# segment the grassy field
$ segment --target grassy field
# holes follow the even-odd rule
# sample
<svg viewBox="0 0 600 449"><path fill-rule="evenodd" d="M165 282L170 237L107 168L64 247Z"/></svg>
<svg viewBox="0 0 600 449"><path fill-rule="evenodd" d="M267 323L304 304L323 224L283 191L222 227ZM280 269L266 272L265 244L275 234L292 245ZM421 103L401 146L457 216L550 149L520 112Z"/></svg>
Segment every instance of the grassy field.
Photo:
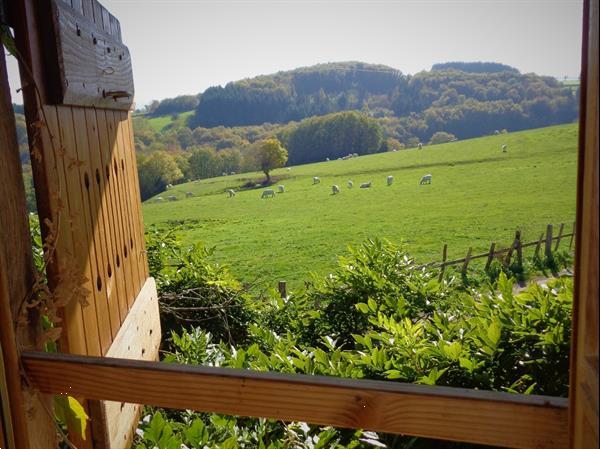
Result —
<svg viewBox="0 0 600 449"><path fill-rule="evenodd" d="M286 192L271 199L260 199L262 189L239 191L235 197L228 198L224 189L237 189L250 179L263 180L259 173L220 177L177 186L161 196L176 195L180 201L159 203L148 200L143 207L145 225L169 225L176 222L185 224L180 234L185 243L201 242L216 248L215 259L228 266L242 281L256 281L274 286L279 279L286 279L292 287L300 285L313 272L325 276L336 263L337 257L346 253L347 245L356 245L370 237L383 237L395 242L406 242L409 250L419 261L426 262L439 259L443 244L448 243L449 258L462 257L470 245L476 253L487 250L492 239L503 245L509 244L517 228L522 229L525 241L537 239L548 223L568 223L568 231L575 215L577 125L564 125L463 141L397 152L365 156L344 161L325 162L277 170L273 173L286 188ZM420 177L429 172L433 175L432 185L419 185ZM359 190L358 183L373 180L373 188ZM340 185L341 194L331 195L331 184ZM394 184L388 187L385 180L388 175L394 175ZM320 176L321 184L312 185L312 176ZM347 189L347 179L353 179L355 188ZM508 144L508 153L501 152L501 144ZM193 192L194 197L186 199L185 192Z"/></svg>
<svg viewBox="0 0 600 449"><path fill-rule="evenodd" d="M157 132L160 132L164 130L173 123L172 115L164 115L162 116L152 117L148 119L148 121L153 129ZM188 111L179 114L177 119L185 120L192 115L195 111Z"/></svg>

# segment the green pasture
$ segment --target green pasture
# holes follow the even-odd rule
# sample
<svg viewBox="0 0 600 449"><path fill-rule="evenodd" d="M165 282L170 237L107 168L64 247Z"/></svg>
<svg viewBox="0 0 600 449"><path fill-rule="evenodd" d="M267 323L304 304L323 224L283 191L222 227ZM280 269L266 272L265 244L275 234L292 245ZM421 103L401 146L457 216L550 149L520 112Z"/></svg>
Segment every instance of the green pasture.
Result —
<svg viewBox="0 0 600 449"><path fill-rule="evenodd" d="M173 115L164 115L148 118L148 121L151 127L157 132L161 132L167 129L174 122ZM188 112L183 112L177 115L177 120L185 122L195 111L186 111Z"/></svg>
<svg viewBox="0 0 600 449"><path fill-rule="evenodd" d="M522 229L524 241L536 240L548 224L565 222L569 232L575 214L577 125L572 124L499 135L401 151L278 169L273 172L277 184L285 185L286 192L269 199L261 199L262 188L243 190L242 186L250 181L261 182L265 175L255 173L227 176L179 185L161 195L165 201L148 200L143 206L145 225L166 226L183 225L179 235L185 243L201 242L215 248L214 259L226 265L243 281L274 287L279 279L287 280L293 289L309 278L311 272L324 276L335 266L338 256L346 254L348 245L356 245L367 238L380 237L396 242L404 242L418 261L426 262L439 259L443 244L448 243L448 258L462 257L471 245L474 253L485 252L493 240L499 245L509 245L516 229ZM420 178L430 172L433 178L432 185L419 185ZM359 189L358 184L373 181L371 189ZM340 185L341 193L332 196L332 184ZM234 189L238 192L232 199L227 196L226 189ZM387 175L395 177L392 186L385 185ZM312 176L318 176L322 183L313 185ZM167 202L169 195L176 195L179 201ZM346 187L349 179L355 182L353 190ZM502 143L509 147L505 154L501 149ZM190 192L195 196L186 199L186 192Z"/></svg>

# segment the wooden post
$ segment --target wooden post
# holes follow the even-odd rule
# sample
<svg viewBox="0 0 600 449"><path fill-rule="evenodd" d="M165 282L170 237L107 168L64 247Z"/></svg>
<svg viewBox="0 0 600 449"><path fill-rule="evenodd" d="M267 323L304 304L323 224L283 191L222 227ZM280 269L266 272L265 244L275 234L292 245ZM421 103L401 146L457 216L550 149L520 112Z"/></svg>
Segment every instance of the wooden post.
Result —
<svg viewBox="0 0 600 449"><path fill-rule="evenodd" d="M493 260L495 252L495 247L496 243L494 242L492 242L490 246L489 254L486 262L485 269L486 271L489 270L491 264Z"/></svg>
<svg viewBox="0 0 600 449"><path fill-rule="evenodd" d="M465 260L463 264L462 271L463 276L465 276L467 273L468 266L472 252L472 247L469 247L469 248L466 255Z"/></svg>
<svg viewBox="0 0 600 449"><path fill-rule="evenodd" d="M599 14L600 6L598 1L584 0L582 62L580 94L581 103L579 116L580 120L578 165L577 218L573 307L573 323L569 396L570 404L569 411L570 449L584 449L598 447L599 437L599 397L598 393L599 363L599 218L598 210L599 194L599 116Z"/></svg>
<svg viewBox="0 0 600 449"><path fill-rule="evenodd" d="M520 231L516 230L515 237L512 244L511 245L508 250L507 255L504 262L506 266L510 266L510 263L512 256L513 251L515 250L517 246L517 242L520 238Z"/></svg>
<svg viewBox="0 0 600 449"><path fill-rule="evenodd" d="M443 278L443 276L445 269L445 263L447 259L447 244L444 244L442 257L442 261L440 267L440 273L438 279L439 282L441 282Z"/></svg>
<svg viewBox="0 0 600 449"><path fill-rule="evenodd" d="M556 242L554 249L554 251L557 251L563 234L564 227L564 223L561 223L559 230L558 236Z"/></svg>
<svg viewBox="0 0 600 449"><path fill-rule="evenodd" d="M547 228L546 234L545 249L545 257L549 260L552 256L552 251L553 229L553 225L548 223Z"/></svg>
<svg viewBox="0 0 600 449"><path fill-rule="evenodd" d="M517 229L515 236L515 247L517 254L517 262L519 267L522 267L523 265L522 243L521 238L521 231Z"/></svg>
<svg viewBox="0 0 600 449"><path fill-rule="evenodd" d="M283 281L279 281L278 286L279 291L281 298L287 298L287 296L286 281L281 280Z"/></svg>
<svg viewBox="0 0 600 449"><path fill-rule="evenodd" d="M34 312L28 318L28 325L16 326L21 303L30 291L35 280L24 186L17 142L15 122L6 70L4 50L0 44L0 181L0 271L0 345L2 349L3 365L0 369L5 372L8 395L8 399L2 394L3 407L8 405L12 419L11 424L14 434L15 447L19 449L33 449L54 447L55 428L52 421L43 408L51 406L45 397L23 387L20 372L18 347L34 348L36 338L42 333L38 318Z"/></svg>
<svg viewBox="0 0 600 449"><path fill-rule="evenodd" d="M576 231L576 222L573 222L572 230L570 239L569 248L569 252L572 248Z"/></svg>

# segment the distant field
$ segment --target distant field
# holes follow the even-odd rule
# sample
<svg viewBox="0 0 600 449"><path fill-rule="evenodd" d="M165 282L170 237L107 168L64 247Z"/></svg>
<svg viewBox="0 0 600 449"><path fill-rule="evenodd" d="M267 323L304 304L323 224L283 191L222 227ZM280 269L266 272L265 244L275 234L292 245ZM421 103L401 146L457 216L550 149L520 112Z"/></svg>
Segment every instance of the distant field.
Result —
<svg viewBox="0 0 600 449"><path fill-rule="evenodd" d="M152 117L147 120L155 131L160 132L164 130L173 123L172 115L163 115L165 116ZM188 112L183 112L179 114L179 118L183 118L185 120L195 112L193 111L186 111Z"/></svg>
<svg viewBox="0 0 600 449"><path fill-rule="evenodd" d="M575 213L577 125L564 125L475 139L397 152L365 156L344 161L325 162L276 170L274 174L287 189L273 199L260 199L262 189L241 191L233 198L228 198L224 189L237 189L250 179L262 180L262 175L257 173L222 177L177 186L162 197L175 194L181 200L174 202L154 203L150 200L143 204L145 225L180 222L186 225L180 236L187 243L201 242L216 247L215 260L227 265L242 281L258 280L273 287L279 279L286 279L292 287L300 285L313 272L324 276L335 266L338 256L345 254L348 245L356 245L370 237L384 237L396 242L404 241L417 260L425 262L438 259L444 242L449 245L449 257L462 257L470 245L476 251L486 251L492 239L501 244L509 244L516 228L522 229L525 240L537 239L548 223L573 222ZM433 175L432 185L419 185L420 176L429 173ZM373 180L372 189L358 189L358 183ZM331 184L340 185L341 194L331 195ZM386 186L387 175L394 175L393 186ZM321 177L321 184L312 185L312 176ZM353 189L346 188L348 178L356 184ZM508 144L508 153L501 152L501 144ZM196 197L185 199L185 192L193 192Z"/></svg>

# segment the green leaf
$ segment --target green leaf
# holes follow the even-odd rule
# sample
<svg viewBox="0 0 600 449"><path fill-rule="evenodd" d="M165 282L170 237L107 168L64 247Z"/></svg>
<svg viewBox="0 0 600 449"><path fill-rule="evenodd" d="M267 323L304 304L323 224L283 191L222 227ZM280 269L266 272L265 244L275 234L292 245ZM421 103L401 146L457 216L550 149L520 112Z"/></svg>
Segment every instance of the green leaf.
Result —
<svg viewBox="0 0 600 449"><path fill-rule="evenodd" d="M371 298L369 298L368 301L368 306L371 311L376 312L377 310L377 304L375 300Z"/></svg>
<svg viewBox="0 0 600 449"><path fill-rule="evenodd" d="M499 339L500 341L502 327L500 323L494 320L488 328L487 333L488 342L494 349L498 345Z"/></svg>
<svg viewBox="0 0 600 449"><path fill-rule="evenodd" d="M356 309L360 311L362 313L367 314L369 311L369 307L367 304L363 303L359 303L355 304Z"/></svg>
<svg viewBox="0 0 600 449"><path fill-rule="evenodd" d="M86 439L86 434L87 421L89 418L81 404L74 397L66 395L59 395L54 397L54 406L56 417L66 425L69 432L75 433L84 440Z"/></svg>

